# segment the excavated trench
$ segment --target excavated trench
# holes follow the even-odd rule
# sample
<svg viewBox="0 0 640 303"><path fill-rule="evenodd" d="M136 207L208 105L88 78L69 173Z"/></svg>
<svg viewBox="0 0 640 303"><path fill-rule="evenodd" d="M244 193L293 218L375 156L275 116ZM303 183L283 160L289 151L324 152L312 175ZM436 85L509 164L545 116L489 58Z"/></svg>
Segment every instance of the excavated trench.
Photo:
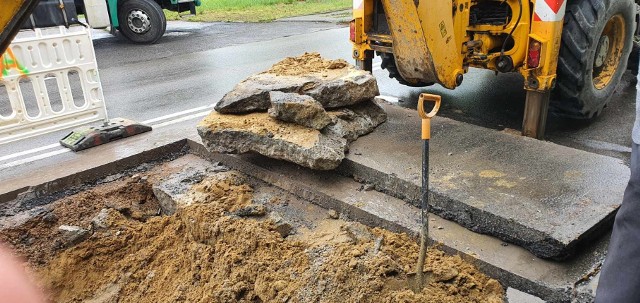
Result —
<svg viewBox="0 0 640 303"><path fill-rule="evenodd" d="M334 210L327 210L266 183L220 165L213 165L194 155L188 154L175 159L104 179L73 194L55 198L39 197L48 202L21 201L2 204L0 240L10 246L26 263L33 276L53 302L153 302L166 301L216 302L502 302L504 294L502 286L459 257L447 255L437 248L430 249L427 266L432 278L423 293L415 294L407 288L407 274L414 270L418 247L412 237L348 220ZM168 203L176 208L169 212Z"/></svg>

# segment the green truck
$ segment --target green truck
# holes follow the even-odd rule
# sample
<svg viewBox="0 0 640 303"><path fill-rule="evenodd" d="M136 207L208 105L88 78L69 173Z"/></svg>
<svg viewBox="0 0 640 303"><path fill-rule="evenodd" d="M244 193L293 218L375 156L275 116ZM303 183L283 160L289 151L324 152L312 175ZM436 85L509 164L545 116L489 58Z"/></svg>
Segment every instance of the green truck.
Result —
<svg viewBox="0 0 640 303"><path fill-rule="evenodd" d="M74 23L83 23L78 20L78 15L83 14L89 26L93 28L109 28L113 35L118 31L125 37L135 43L151 44L157 42L165 32L167 24L163 9L180 13L185 12L196 13L196 6L201 5L201 0L40 0L30 17L22 28L46 27L64 25L68 26Z"/></svg>

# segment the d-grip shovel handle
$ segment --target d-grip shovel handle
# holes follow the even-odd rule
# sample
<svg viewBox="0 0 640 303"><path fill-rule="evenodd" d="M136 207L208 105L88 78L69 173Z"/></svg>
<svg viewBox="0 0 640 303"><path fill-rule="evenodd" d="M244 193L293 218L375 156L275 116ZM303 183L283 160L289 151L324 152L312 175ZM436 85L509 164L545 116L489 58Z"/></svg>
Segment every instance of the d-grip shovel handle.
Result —
<svg viewBox="0 0 640 303"><path fill-rule="evenodd" d="M418 112L422 120L422 140L430 140L430 131L431 127L430 120L436 115L439 110L441 102L441 96L423 93L420 96L418 100ZM431 102L435 103L433 108L430 112L426 113L424 108L425 102Z"/></svg>

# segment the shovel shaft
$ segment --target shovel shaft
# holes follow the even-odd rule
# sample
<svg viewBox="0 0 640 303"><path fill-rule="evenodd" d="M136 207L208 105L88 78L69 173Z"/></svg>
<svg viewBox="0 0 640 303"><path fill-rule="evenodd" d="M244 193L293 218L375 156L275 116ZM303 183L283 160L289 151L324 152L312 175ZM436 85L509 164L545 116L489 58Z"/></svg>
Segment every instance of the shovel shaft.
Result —
<svg viewBox="0 0 640 303"><path fill-rule="evenodd" d="M427 94L421 94L418 101L418 112L422 120L422 137L423 141L422 152L422 181L421 204L421 230L420 249L417 267L417 271L416 276L419 287L420 292L425 285L424 271L424 267L426 259L429 235L428 227L429 197L429 142L431 135L431 120L437 113L440 107L441 97L439 96ZM425 112L425 102L433 102L435 107L429 112Z"/></svg>
<svg viewBox="0 0 640 303"><path fill-rule="evenodd" d="M428 228L428 217L429 205L428 201L429 195L429 139L423 140L422 155L422 181L421 204L421 221L422 225L421 230L420 249L417 270L417 278L420 285L424 285L424 266L426 259L429 233Z"/></svg>
<svg viewBox="0 0 640 303"><path fill-rule="evenodd" d="M429 189L429 140L423 140L422 153L422 177L421 200L421 221L424 226L428 219L429 203L429 195L428 197Z"/></svg>

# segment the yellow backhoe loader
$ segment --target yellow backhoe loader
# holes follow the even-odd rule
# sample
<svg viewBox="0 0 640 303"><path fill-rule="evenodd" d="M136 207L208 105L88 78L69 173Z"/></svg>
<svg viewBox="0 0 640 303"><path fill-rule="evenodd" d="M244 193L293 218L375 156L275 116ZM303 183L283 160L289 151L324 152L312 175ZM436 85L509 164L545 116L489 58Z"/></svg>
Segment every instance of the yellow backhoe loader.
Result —
<svg viewBox="0 0 640 303"><path fill-rule="evenodd" d="M38 5L38 0L8 0L2 2L2 9L0 9L0 54L4 54L4 52L20 29L20 27L28 18L32 10Z"/></svg>
<svg viewBox="0 0 640 303"><path fill-rule="evenodd" d="M550 99L554 110L561 115L576 119L590 119L598 115L610 99L626 68L636 30L637 13L635 0L354 0L354 18L351 24L351 39L353 43L353 56L360 68L370 70L375 51L382 59L382 68L388 70L390 77L408 86L426 86L436 83L451 90L462 84L465 74L470 67L489 69L500 73L518 72L524 76L527 95L523 125L523 135L542 139Z"/></svg>

